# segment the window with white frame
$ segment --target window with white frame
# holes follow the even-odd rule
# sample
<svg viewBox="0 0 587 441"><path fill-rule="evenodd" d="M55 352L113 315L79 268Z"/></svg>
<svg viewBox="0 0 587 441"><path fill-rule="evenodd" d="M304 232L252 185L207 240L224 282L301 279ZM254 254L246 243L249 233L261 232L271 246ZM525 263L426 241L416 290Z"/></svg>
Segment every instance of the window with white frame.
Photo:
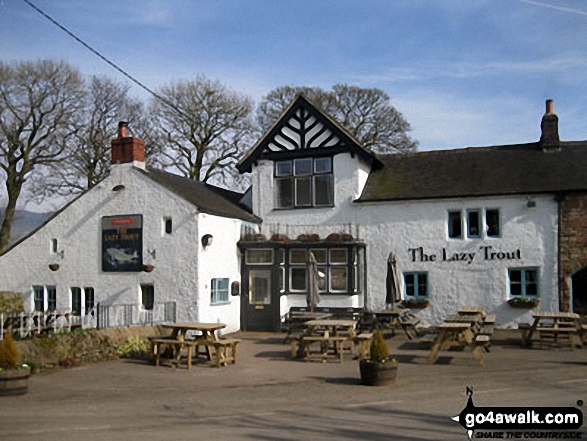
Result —
<svg viewBox="0 0 587 441"><path fill-rule="evenodd" d="M289 253L289 264L290 262L289 274L290 290L293 292L305 292L307 288L307 273L306 269L307 253L307 249L291 249Z"/></svg>
<svg viewBox="0 0 587 441"><path fill-rule="evenodd" d="M71 295L71 309L73 314L77 316L93 314L94 302L94 288L90 287L70 287Z"/></svg>
<svg viewBox="0 0 587 441"><path fill-rule="evenodd" d="M466 209L463 217L463 210L448 210L448 237L451 239L462 239L464 236L464 231L466 231L466 237L470 239L489 238L496 238L501 236L500 212L499 209L493 208L489 209Z"/></svg>
<svg viewBox="0 0 587 441"><path fill-rule="evenodd" d="M348 292L348 251L345 247L340 249L329 249L329 284L331 292L344 293Z"/></svg>
<svg viewBox="0 0 587 441"><path fill-rule="evenodd" d="M276 162L274 175L275 183L275 207L280 209L291 208L302 208L328 206L334 206L334 182L331 157L323 157L321 158L301 158Z"/></svg>
<svg viewBox="0 0 587 441"><path fill-rule="evenodd" d="M535 298L539 297L538 268L513 268L508 270L509 288L509 293L512 298L517 297L522 297Z"/></svg>
<svg viewBox="0 0 587 441"><path fill-rule="evenodd" d="M246 264L251 265L269 265L273 263L273 249L247 249L245 253L245 260Z"/></svg>
<svg viewBox="0 0 587 441"><path fill-rule="evenodd" d="M34 310L38 312L55 311L57 307L57 292L55 286L33 286L33 294Z"/></svg>
<svg viewBox="0 0 587 441"><path fill-rule="evenodd" d="M211 281L211 304L223 304L229 302L229 278L213 278Z"/></svg>
<svg viewBox="0 0 587 441"><path fill-rule="evenodd" d="M405 272L404 275L404 291L406 299L413 298L428 298L428 287L427 272Z"/></svg>

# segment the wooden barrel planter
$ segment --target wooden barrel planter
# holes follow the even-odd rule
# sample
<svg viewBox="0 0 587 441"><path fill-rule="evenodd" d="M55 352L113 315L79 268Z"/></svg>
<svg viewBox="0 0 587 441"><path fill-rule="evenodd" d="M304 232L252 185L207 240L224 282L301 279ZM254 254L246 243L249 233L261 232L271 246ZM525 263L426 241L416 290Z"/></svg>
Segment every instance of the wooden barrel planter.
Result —
<svg viewBox="0 0 587 441"><path fill-rule="evenodd" d="M0 371L0 396L7 396L22 395L28 392L28 380L30 376L30 367L22 367L17 369L7 370Z"/></svg>
<svg viewBox="0 0 587 441"><path fill-rule="evenodd" d="M360 360L361 385L379 386L383 386L395 384L398 372L398 362L390 360L384 363L371 362L364 360Z"/></svg>

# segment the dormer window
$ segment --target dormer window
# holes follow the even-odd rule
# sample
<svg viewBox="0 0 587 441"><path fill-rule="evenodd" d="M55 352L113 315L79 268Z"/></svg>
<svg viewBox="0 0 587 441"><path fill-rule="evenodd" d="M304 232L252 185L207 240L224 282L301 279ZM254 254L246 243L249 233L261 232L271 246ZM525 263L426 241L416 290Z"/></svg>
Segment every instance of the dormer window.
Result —
<svg viewBox="0 0 587 441"><path fill-rule="evenodd" d="M300 158L275 162L275 206L279 209L321 207L334 206L334 183L332 169L332 157L320 157L318 158Z"/></svg>

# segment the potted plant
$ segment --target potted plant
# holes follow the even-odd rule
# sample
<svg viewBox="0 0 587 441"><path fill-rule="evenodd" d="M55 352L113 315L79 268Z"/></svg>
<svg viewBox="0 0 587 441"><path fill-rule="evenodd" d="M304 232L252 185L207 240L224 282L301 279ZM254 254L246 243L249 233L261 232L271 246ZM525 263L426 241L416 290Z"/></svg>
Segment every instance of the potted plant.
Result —
<svg viewBox="0 0 587 441"><path fill-rule="evenodd" d="M398 366L396 359L390 357L387 346L382 334L376 329L373 334L373 339L371 344L369 358L360 360L360 364L361 384L366 385L382 386L387 385L394 384L397 376Z"/></svg>
<svg viewBox="0 0 587 441"><path fill-rule="evenodd" d="M28 379L30 376L30 368L26 365L20 365L18 351L10 332L6 332L0 346L0 396L11 395L21 395L26 393L28 389Z"/></svg>
<svg viewBox="0 0 587 441"><path fill-rule="evenodd" d="M512 307L517 308L529 308L527 309L533 308L539 306L540 300L537 298L529 298L523 297L519 296L521 297L514 297L508 300L508 304Z"/></svg>

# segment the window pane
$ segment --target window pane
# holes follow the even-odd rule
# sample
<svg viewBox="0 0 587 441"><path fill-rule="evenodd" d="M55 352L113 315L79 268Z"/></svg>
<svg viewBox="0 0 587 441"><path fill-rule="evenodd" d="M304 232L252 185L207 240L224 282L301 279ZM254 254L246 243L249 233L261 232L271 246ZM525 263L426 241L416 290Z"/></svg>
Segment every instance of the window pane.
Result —
<svg viewBox="0 0 587 441"><path fill-rule="evenodd" d="M152 285L141 285L141 289L142 305L145 310L153 310L154 304L154 286Z"/></svg>
<svg viewBox="0 0 587 441"><path fill-rule="evenodd" d="M414 274L406 273L408 274L404 274L405 292L406 297L414 296L415 294L415 278Z"/></svg>
<svg viewBox="0 0 587 441"><path fill-rule="evenodd" d="M498 209L486 210L486 220L487 236L492 237L498 237L500 234L499 213Z"/></svg>
<svg viewBox="0 0 587 441"><path fill-rule="evenodd" d="M480 221L480 214L478 210L467 211L468 231L468 237L480 237L481 232Z"/></svg>
<svg viewBox="0 0 587 441"><path fill-rule="evenodd" d="M521 271L519 270L511 270L510 273L510 279L512 282L516 282L521 283Z"/></svg>
<svg viewBox="0 0 587 441"><path fill-rule="evenodd" d="M273 254L272 250L268 249L247 249L246 252L246 264L273 264Z"/></svg>
<svg viewBox="0 0 587 441"><path fill-rule="evenodd" d="M276 208L289 208L293 207L293 178L287 178L285 179L276 179Z"/></svg>
<svg viewBox="0 0 587 441"><path fill-rule="evenodd" d="M314 170L316 174L332 173L332 165L331 158L316 158L315 161L314 166Z"/></svg>
<svg viewBox="0 0 587 441"><path fill-rule="evenodd" d="M42 286L35 286L33 287L34 293L34 303L35 311L39 312L43 312L44 310L44 287Z"/></svg>
<svg viewBox="0 0 587 441"><path fill-rule="evenodd" d="M325 175L321 176L314 176L315 200L315 205L319 206L322 205L333 205L333 175Z"/></svg>
<svg viewBox="0 0 587 441"><path fill-rule="evenodd" d="M294 162L294 175L297 176L311 175L312 173L312 158L305 158L301 159L295 159Z"/></svg>
<svg viewBox="0 0 587 441"><path fill-rule="evenodd" d="M327 262L327 250L325 249L311 249L310 251L313 253L316 259L317 263L322 264L326 264Z"/></svg>
<svg viewBox="0 0 587 441"><path fill-rule="evenodd" d="M79 316L81 313L82 300L81 295L81 288L77 287L72 287L71 290L71 307L73 315Z"/></svg>
<svg viewBox="0 0 587 441"><path fill-rule="evenodd" d="M326 292L327 290L327 277L326 279L327 271L327 267L323 266L319 266L318 269L318 283L319 291L322 292Z"/></svg>
<svg viewBox="0 0 587 441"><path fill-rule="evenodd" d="M290 268L291 288L292 291L306 291L306 267L293 267L295 268Z"/></svg>
<svg viewBox="0 0 587 441"><path fill-rule="evenodd" d="M349 261L347 256L348 254L347 249L331 249L330 252L330 263L335 264L345 264Z"/></svg>
<svg viewBox="0 0 587 441"><path fill-rule="evenodd" d="M94 288L90 287L84 287L85 301L85 314L88 315L88 314L93 313L93 309L95 304L94 295Z"/></svg>
<svg viewBox="0 0 587 441"><path fill-rule="evenodd" d="M305 264L306 262L306 250L304 249L294 249L290 250L290 263L293 264Z"/></svg>
<svg viewBox="0 0 587 441"><path fill-rule="evenodd" d="M423 296L423 297L427 296L427 275L425 274L419 274L417 278L418 282L417 287L418 285L418 296Z"/></svg>
<svg viewBox="0 0 587 441"><path fill-rule="evenodd" d="M275 164L275 175L279 177L280 176L291 176L292 174L292 162L290 161L280 161Z"/></svg>
<svg viewBox="0 0 587 441"><path fill-rule="evenodd" d="M449 238L462 238L462 232L461 211L450 211L449 214L449 226L448 224L449 232Z"/></svg>
<svg viewBox="0 0 587 441"><path fill-rule="evenodd" d="M56 305L57 301L56 296L56 287L54 286L48 286L47 289L48 304L47 306L48 311L55 311L56 309Z"/></svg>
<svg viewBox="0 0 587 441"><path fill-rule="evenodd" d="M311 184L312 180L311 176L306 178L296 178L295 183L295 206L310 206L312 203Z"/></svg>
<svg viewBox="0 0 587 441"><path fill-rule="evenodd" d="M348 267L330 267L330 285L331 291L335 291L346 292L348 284Z"/></svg>
<svg viewBox="0 0 587 441"><path fill-rule="evenodd" d="M250 271L249 276L249 303L252 305L267 305L271 304L271 271Z"/></svg>

